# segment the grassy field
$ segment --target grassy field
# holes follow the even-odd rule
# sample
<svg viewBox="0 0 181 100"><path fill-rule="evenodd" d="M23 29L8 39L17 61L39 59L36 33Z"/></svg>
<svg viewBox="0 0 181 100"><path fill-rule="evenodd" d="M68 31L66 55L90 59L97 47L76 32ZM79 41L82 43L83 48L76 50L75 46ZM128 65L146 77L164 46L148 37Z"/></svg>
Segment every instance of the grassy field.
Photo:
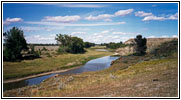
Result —
<svg viewBox="0 0 181 100"><path fill-rule="evenodd" d="M82 65L86 63L88 61L92 59L93 59L104 56L110 55L113 53L111 52L103 52L87 49L87 52L84 54L66 54L58 55L50 57L45 57L32 60L26 60L19 62L3 62L3 78L6 79L22 77L26 76L31 75L37 74L45 72L58 70L65 69L73 67Z"/></svg>
<svg viewBox="0 0 181 100"><path fill-rule="evenodd" d="M71 75L67 75L63 76L61 75L54 77L52 77L46 80L39 85L29 86L4 92L4 96L23 96L28 97L26 96L37 97L177 97L178 95L178 55L177 46L174 41L174 43L166 43L156 50L157 55L149 54L142 56L135 56L131 55L122 57L114 61L113 65L107 69L101 71L91 72L86 72L81 74ZM171 53L165 53L169 51Z"/></svg>

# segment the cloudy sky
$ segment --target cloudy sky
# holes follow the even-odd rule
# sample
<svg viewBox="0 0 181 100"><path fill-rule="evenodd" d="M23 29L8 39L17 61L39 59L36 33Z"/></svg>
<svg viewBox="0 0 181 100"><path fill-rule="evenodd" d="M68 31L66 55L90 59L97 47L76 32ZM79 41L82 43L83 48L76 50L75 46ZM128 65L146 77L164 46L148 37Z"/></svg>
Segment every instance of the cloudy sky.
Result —
<svg viewBox="0 0 181 100"><path fill-rule="evenodd" d="M155 37L178 37L178 3L3 3L3 30L4 32L10 29L15 26L23 30L26 39L28 43L56 43L55 39L55 35L60 33L62 34L66 34L79 37L86 41L97 43L102 43L126 41L130 38L134 38L136 35L140 34L144 37L150 38Z"/></svg>

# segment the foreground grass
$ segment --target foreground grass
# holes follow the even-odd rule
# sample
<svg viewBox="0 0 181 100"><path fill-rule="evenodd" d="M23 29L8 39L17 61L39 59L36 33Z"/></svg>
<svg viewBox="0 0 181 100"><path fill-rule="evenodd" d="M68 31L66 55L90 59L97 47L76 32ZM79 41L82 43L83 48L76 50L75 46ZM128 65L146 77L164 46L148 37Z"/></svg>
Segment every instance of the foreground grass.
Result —
<svg viewBox="0 0 181 100"><path fill-rule="evenodd" d="M26 60L19 62L3 62L3 78L6 79L21 77L28 76L28 75L32 75L41 73L46 72L58 70L65 69L73 67L82 65L86 63L88 61L92 59L93 59L104 56L110 55L113 53L109 52L103 52L87 49L87 52L84 54L67 54L57 55L56 57L52 57L40 58L32 60Z"/></svg>

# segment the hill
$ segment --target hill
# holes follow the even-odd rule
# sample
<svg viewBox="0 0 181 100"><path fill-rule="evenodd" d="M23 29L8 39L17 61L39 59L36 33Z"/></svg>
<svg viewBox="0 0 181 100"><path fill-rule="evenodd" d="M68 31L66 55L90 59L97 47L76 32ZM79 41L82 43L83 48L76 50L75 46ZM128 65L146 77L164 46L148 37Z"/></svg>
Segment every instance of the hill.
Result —
<svg viewBox="0 0 181 100"><path fill-rule="evenodd" d="M154 49L160 45L165 42L176 40L179 40L176 38L147 38L147 52L152 52ZM130 39L124 42L124 44L128 45L128 46L121 48L119 48L115 51L121 55L127 55L132 53L135 52L133 44L134 46L136 44L134 40L135 39Z"/></svg>

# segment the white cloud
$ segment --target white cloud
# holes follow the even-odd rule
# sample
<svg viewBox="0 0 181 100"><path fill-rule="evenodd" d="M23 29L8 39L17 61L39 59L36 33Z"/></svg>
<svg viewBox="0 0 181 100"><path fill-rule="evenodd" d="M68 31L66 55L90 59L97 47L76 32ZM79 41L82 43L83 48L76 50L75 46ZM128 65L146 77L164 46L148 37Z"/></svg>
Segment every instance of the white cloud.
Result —
<svg viewBox="0 0 181 100"><path fill-rule="evenodd" d="M131 33L118 32L112 32L112 34L117 35L127 35Z"/></svg>
<svg viewBox="0 0 181 100"><path fill-rule="evenodd" d="M74 28L74 30L79 31L89 31L91 29L89 28L85 28L79 27L81 28Z"/></svg>
<svg viewBox="0 0 181 100"><path fill-rule="evenodd" d="M109 22L113 21L110 19L104 19L104 21Z"/></svg>
<svg viewBox="0 0 181 100"><path fill-rule="evenodd" d="M126 10L120 10L115 13L116 16L124 16L129 14L134 11L132 10L134 9L128 9Z"/></svg>
<svg viewBox="0 0 181 100"><path fill-rule="evenodd" d="M109 30L105 30L105 31L100 32L103 34L109 33Z"/></svg>
<svg viewBox="0 0 181 100"><path fill-rule="evenodd" d="M140 12L139 11L135 13L135 16L144 17L142 20L143 21L148 21L155 20L159 21L170 20L178 20L178 13L174 14L175 15L171 15L168 17L162 17L156 16L151 13L148 13Z"/></svg>
<svg viewBox="0 0 181 100"><path fill-rule="evenodd" d="M166 35L162 35L164 36L161 36L161 38L168 38L170 36Z"/></svg>
<svg viewBox="0 0 181 100"><path fill-rule="evenodd" d="M55 38L54 36L48 36L48 37L37 35L33 35L35 36L31 36L25 37L28 43L56 43Z"/></svg>
<svg viewBox="0 0 181 100"><path fill-rule="evenodd" d="M108 5L98 4L90 4L84 3L80 4L76 3L72 4L73 3L65 3L67 4L63 3L40 3L38 4L45 5L51 5L59 7L64 7L77 8L97 8L108 7Z"/></svg>
<svg viewBox="0 0 181 100"><path fill-rule="evenodd" d="M24 23L29 24L42 25L55 26L102 26L113 25L117 25L126 24L126 22L122 22L108 23L102 23L88 24L77 24L63 23L49 22L26 22Z"/></svg>
<svg viewBox="0 0 181 100"><path fill-rule="evenodd" d="M24 20L21 18L7 18L3 23L4 25L8 25L15 22L22 22Z"/></svg>
<svg viewBox="0 0 181 100"><path fill-rule="evenodd" d="M85 18L87 20L97 20L104 19L108 19L112 17L114 17L114 15L106 14L100 14L102 15L94 16L91 15Z"/></svg>
<svg viewBox="0 0 181 100"><path fill-rule="evenodd" d="M57 36L55 35L57 34L51 34L48 36L53 37Z"/></svg>
<svg viewBox="0 0 181 100"><path fill-rule="evenodd" d="M135 12L135 16L143 17L148 16L152 16L154 14L150 13L146 13L143 11L137 11L139 12Z"/></svg>
<svg viewBox="0 0 181 100"><path fill-rule="evenodd" d="M71 35L81 35L86 34L86 32L72 32Z"/></svg>
<svg viewBox="0 0 181 100"><path fill-rule="evenodd" d="M42 27L36 27L24 26L19 27L24 31L30 32L33 31L37 31L42 29Z"/></svg>
<svg viewBox="0 0 181 100"><path fill-rule="evenodd" d="M90 20L88 21L97 20L103 20L108 22L112 21L110 18L118 16L124 16L131 13L132 11L133 13L133 9L128 9L126 10L120 10L116 12L113 14L103 14L95 16L90 15L87 17L85 17L85 20Z"/></svg>
<svg viewBox="0 0 181 100"><path fill-rule="evenodd" d="M120 32L111 32L114 30L105 30L97 33L95 33L91 36L88 36L84 39L87 41L97 43L105 43L114 42L118 42L122 41L123 42L131 38L131 37L135 37L136 33L132 33ZM124 34L124 36L120 36L123 34Z"/></svg>
<svg viewBox="0 0 181 100"><path fill-rule="evenodd" d="M107 7L107 5L99 5L97 4L95 5L95 4L64 4L64 5L62 5L63 7L76 7L76 8L79 7L79 8L102 8L102 7ZM61 5L60 6L61 6Z"/></svg>
<svg viewBox="0 0 181 100"><path fill-rule="evenodd" d="M176 35L172 35L172 38L178 38L178 36Z"/></svg>
<svg viewBox="0 0 181 100"><path fill-rule="evenodd" d="M45 30L46 31L59 30L63 29L65 27L55 27L57 26L53 27L44 27L36 26L38 27L32 26L21 26L20 28L24 31L30 32L37 31Z"/></svg>
<svg viewBox="0 0 181 100"><path fill-rule="evenodd" d="M41 21L45 21L56 22L68 23L73 22L80 20L80 16L76 15L74 16L49 16L43 17L45 18Z"/></svg>
<svg viewBox="0 0 181 100"><path fill-rule="evenodd" d="M40 38L40 35L36 35L33 37L37 38Z"/></svg>
<svg viewBox="0 0 181 100"><path fill-rule="evenodd" d="M173 20L177 20L178 18L178 13L175 14L170 16L168 19Z"/></svg>
<svg viewBox="0 0 181 100"><path fill-rule="evenodd" d="M150 36L147 38L156 38L156 36Z"/></svg>
<svg viewBox="0 0 181 100"><path fill-rule="evenodd" d="M144 21L156 20L161 21L168 19L164 17L151 16L145 16L147 17L143 17L145 18L141 20Z"/></svg>
<svg viewBox="0 0 181 100"><path fill-rule="evenodd" d="M157 5L152 5L152 7L157 7Z"/></svg>

